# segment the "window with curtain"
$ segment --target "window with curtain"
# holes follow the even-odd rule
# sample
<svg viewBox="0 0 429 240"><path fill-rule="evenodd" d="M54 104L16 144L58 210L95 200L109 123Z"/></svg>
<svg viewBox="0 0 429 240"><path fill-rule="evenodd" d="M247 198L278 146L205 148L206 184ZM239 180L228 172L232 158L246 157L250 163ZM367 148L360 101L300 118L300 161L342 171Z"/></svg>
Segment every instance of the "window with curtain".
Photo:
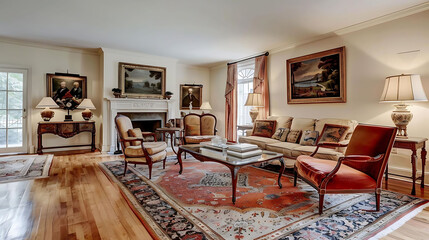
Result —
<svg viewBox="0 0 429 240"><path fill-rule="evenodd" d="M253 86L254 68L254 64L245 64L247 65L238 66L238 70L237 93L237 125L251 125L251 120L249 112L252 107L248 106L244 106L247 99L248 93L253 92Z"/></svg>

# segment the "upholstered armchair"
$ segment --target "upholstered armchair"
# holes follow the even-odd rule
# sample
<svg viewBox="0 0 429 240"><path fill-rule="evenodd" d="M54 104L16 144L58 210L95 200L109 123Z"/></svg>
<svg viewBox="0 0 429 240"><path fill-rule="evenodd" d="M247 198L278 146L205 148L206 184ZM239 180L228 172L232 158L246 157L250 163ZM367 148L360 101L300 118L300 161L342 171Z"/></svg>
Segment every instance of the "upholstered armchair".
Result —
<svg viewBox="0 0 429 240"><path fill-rule="evenodd" d="M121 144L125 159L125 163L124 176L127 170L127 165L128 163L148 165L149 171L149 180L151 177L152 165L156 162L163 161L163 168L165 168L165 164L167 152L166 149L168 145L164 142L157 142L154 133L142 133L140 129L133 129L132 123L130 119L126 116L118 114L115 118L115 122L117 130L119 134ZM155 142L145 142L145 138L147 139L149 137L154 137Z"/></svg>
<svg viewBox="0 0 429 240"><path fill-rule="evenodd" d="M198 144L202 142L210 141L214 136L215 138L217 132L216 128L217 120L215 116L211 114L207 113L201 115L193 113L185 115L183 122L184 122L184 127L182 137L183 135L183 144Z"/></svg>
<svg viewBox="0 0 429 240"><path fill-rule="evenodd" d="M337 161L318 159L314 157L320 147L345 147L345 144L333 143L320 143L311 155L302 155L297 158L294 170L294 186L296 186L297 177L299 177L312 186L319 192L319 214L322 214L323 210L324 194L331 194L360 193L375 193L376 199L376 211L380 210L380 197L383 174L395 139L397 128L393 127L376 126L359 124L356 128L351 138L344 156Z"/></svg>

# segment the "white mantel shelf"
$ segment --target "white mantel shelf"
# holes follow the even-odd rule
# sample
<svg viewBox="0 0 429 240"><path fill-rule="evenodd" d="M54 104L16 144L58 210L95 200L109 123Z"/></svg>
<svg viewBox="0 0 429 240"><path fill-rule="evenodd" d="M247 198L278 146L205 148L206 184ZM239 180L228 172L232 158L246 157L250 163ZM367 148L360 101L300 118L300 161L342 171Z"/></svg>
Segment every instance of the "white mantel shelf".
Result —
<svg viewBox="0 0 429 240"><path fill-rule="evenodd" d="M168 119L174 118L174 110L172 109L174 100L160 99L131 98L105 98L108 103L108 117L109 115L108 124L109 128L108 134L110 137L110 145L109 147L110 151L114 151L116 140L116 130L114 121L115 117L118 113L151 113L166 113L167 120Z"/></svg>

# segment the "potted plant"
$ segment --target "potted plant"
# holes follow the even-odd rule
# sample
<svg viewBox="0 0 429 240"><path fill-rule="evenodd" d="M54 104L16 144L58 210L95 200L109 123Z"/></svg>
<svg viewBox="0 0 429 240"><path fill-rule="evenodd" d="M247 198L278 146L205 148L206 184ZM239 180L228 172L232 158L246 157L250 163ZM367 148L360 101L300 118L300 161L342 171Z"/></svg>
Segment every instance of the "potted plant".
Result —
<svg viewBox="0 0 429 240"><path fill-rule="evenodd" d="M121 89L117 88L113 88L112 90L113 94L115 97L116 98L120 98L121 94Z"/></svg>
<svg viewBox="0 0 429 240"><path fill-rule="evenodd" d="M166 91L165 93L165 97L166 99L170 99L172 97L173 93L169 91Z"/></svg>

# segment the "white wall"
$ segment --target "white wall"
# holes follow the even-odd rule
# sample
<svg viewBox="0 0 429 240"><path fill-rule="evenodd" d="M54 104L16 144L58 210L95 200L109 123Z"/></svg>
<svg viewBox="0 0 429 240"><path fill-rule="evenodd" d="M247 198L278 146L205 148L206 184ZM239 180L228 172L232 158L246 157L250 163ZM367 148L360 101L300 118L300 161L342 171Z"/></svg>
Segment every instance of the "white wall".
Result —
<svg viewBox="0 0 429 240"><path fill-rule="evenodd" d="M270 88L271 115L289 115L297 117L304 117L323 118L327 117L355 119L360 122L387 125L393 125L390 116L394 104L380 104L379 100L386 76L404 73L411 73L420 74L426 92L429 98L429 30L428 26L429 20L429 10L420 13L347 34L328 38L269 55L268 64L268 73ZM286 60L292 58L330 49L342 46L346 46L347 98L347 103L341 104L310 104L288 105L286 93ZM409 136L429 137L429 126L427 122L429 114L429 103L416 103L411 107L414 117L408 128ZM211 88L211 99L218 99L219 104L214 104L216 113L223 114L224 106L220 99L224 99L223 94L226 78L226 66L211 69L211 86L218 86ZM402 173L409 172L410 166L409 151L399 151L399 154L394 154L390 161L391 170ZM421 50L417 53L403 54L397 53L414 50Z"/></svg>
<svg viewBox="0 0 429 240"><path fill-rule="evenodd" d="M118 87L118 63L123 62L146 65L165 67L166 69L166 91L170 91L174 94L171 100L175 110L174 116L179 117L180 115L179 105L180 91L179 93L180 84L188 83L203 84L203 101L208 100L208 94L210 93L209 74L209 70L206 68L201 68L178 63L177 59L152 55L106 48L102 48L103 54L103 68L102 73L104 81L103 92L103 97L106 98L113 97L111 90L113 88ZM103 144L102 151L110 151L110 137L108 134L108 128L103 128ZM107 100L103 98L103 125L107 125L109 121Z"/></svg>
<svg viewBox="0 0 429 240"><path fill-rule="evenodd" d="M96 127L97 133L100 133L100 126L101 100L101 93L97 90L100 83L99 70L99 57L96 52L92 52L66 48L43 46L33 46L29 44L12 43L7 41L0 41L0 67L21 68L28 70L28 107L28 119L31 129L29 129L29 152L33 152L35 146L37 149L37 123L41 120L40 113L43 109L35 109L35 107L44 96L47 96L46 83L46 73L64 72L77 73L83 76L87 76L88 98L91 98L97 110L93 111L94 115L93 120L97 121ZM46 147L50 146L67 145L90 143L91 138L89 133L83 133L75 136L69 139L64 139L60 137L47 134L43 136L44 146ZM55 116L51 121L59 120L64 120L65 110L55 109ZM81 111L73 111L73 119L82 120ZM100 141L99 134L96 139L97 146Z"/></svg>

